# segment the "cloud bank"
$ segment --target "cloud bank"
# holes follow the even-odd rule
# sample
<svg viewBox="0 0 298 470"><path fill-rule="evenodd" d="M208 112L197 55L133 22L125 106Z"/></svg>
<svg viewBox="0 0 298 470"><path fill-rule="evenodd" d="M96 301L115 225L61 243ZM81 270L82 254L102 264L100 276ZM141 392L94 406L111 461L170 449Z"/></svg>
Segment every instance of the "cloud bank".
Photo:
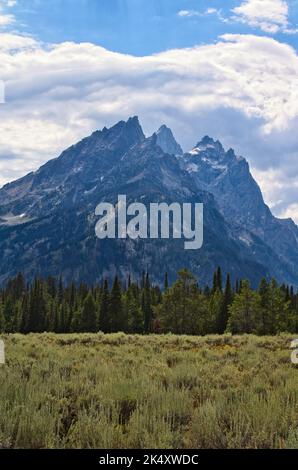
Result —
<svg viewBox="0 0 298 470"><path fill-rule="evenodd" d="M273 34L282 31L288 33L295 32L289 26L288 18L289 12L288 2L284 0L244 0L240 6L234 8L232 11L235 15L235 19L239 20L248 25L260 29L265 32Z"/></svg>
<svg viewBox="0 0 298 470"><path fill-rule="evenodd" d="M295 131L298 121L298 57L294 49L271 38L248 35L225 35L214 44L169 51L147 57L137 57L112 52L90 43L77 44L70 42L54 45L43 45L31 38L8 34L0 34L0 78L6 83L6 104L0 105L0 185L37 168L42 163L56 156L65 148L96 129L138 113L146 133L150 134L163 123L170 125L186 151L192 147L204 134L209 133L248 158L259 178L262 188L266 187L266 173L270 174L276 188L275 195L268 194L268 199L277 214L292 215L298 222L295 194L297 195L298 163L297 155L298 137Z"/></svg>

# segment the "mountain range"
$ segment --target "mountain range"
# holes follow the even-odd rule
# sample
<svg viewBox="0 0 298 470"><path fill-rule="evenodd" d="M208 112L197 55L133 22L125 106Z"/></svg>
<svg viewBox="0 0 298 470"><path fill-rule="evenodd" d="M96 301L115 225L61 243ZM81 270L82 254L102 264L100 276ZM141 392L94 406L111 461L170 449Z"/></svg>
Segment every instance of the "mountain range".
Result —
<svg viewBox="0 0 298 470"><path fill-rule="evenodd" d="M36 276L61 276L65 282L71 281L92 283L118 274L123 280L130 274L137 279L147 269L155 282L162 284L165 271L171 280L175 279L177 271L183 267L190 269L198 278L201 284L211 283L214 270L220 265L225 273L230 272L233 279L248 278L255 287L262 277L274 277L280 282L298 285L298 228L291 219L282 220L275 217L265 203L260 189L250 172L248 162L230 149L226 152L221 143L206 136L189 152L185 153L175 139L171 130L164 125L150 137L146 139L137 117L131 117L127 122L121 121L111 128L98 131L64 151L58 158L51 160L36 171L4 186L0 191L0 285L21 270L29 280ZM95 215L95 207L102 201L116 203L119 194L126 194L128 202L143 202L146 206L153 202L204 202L204 243L202 249L195 251L185 251L183 240L117 240L99 240L95 235L95 226L98 219Z"/></svg>

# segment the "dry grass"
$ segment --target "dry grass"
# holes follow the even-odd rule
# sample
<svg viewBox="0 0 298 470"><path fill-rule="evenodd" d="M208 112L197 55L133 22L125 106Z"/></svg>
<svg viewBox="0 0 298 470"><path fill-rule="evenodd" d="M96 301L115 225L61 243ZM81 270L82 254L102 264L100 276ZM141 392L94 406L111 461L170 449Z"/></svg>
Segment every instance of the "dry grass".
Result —
<svg viewBox="0 0 298 470"><path fill-rule="evenodd" d="M229 336L192 337L167 335L163 336L140 336L89 334L77 335L33 334L28 336L16 335L5 336L7 363L0 367L0 447L29 448L298 448L298 370L290 363L290 337L285 335L277 337Z"/></svg>

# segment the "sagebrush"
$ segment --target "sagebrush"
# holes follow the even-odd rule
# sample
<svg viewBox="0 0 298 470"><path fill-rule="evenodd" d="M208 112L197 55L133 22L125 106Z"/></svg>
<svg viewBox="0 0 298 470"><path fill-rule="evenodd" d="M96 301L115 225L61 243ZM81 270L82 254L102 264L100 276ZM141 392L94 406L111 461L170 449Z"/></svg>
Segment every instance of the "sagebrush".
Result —
<svg viewBox="0 0 298 470"><path fill-rule="evenodd" d="M148 336L119 334L105 335L100 333L63 335L47 334L3 335L6 346L6 364L0 367L0 447L7 448L298 448L298 370L290 361L290 336L284 335L269 337L217 335L202 337L163 335Z"/></svg>

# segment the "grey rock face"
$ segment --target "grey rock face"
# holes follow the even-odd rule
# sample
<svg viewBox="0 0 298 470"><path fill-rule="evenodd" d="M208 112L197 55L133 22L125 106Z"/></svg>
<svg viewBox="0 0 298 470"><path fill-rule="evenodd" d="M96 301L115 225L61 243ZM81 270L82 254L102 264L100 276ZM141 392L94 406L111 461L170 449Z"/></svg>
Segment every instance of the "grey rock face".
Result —
<svg viewBox="0 0 298 470"><path fill-rule="evenodd" d="M241 229L253 234L270 248L274 253L271 262L270 272L279 279L291 283L297 284L298 280L298 228L292 220L282 220L274 217L269 208L265 203L260 189L250 172L249 165L243 157L236 156L233 149L225 151L220 143L206 136L193 150L183 156L183 166L194 178L199 186L214 195L221 213L235 230Z"/></svg>
<svg viewBox="0 0 298 470"><path fill-rule="evenodd" d="M298 277L287 257L287 249L296 250L296 227L293 222L276 220L264 204L260 190L250 175L248 165L244 159L236 157L232 151L225 152L220 143L205 137L192 152L183 155L170 130L164 127L150 138L145 138L138 120L135 116L126 122L122 121L111 128L98 131L65 151L57 158L48 162L37 171L3 187L0 192L0 284L21 270L29 279L36 275L61 275L65 281L84 281L91 283L106 277L110 278L117 273L124 279L129 273L137 279L143 270L149 270L153 280L161 284L166 270L171 280L175 279L177 270L187 267L197 275L201 284L210 283L214 271L219 264L225 272L230 272L233 279L247 277L256 285L263 276L274 276L281 281L297 283ZM204 202L204 245L200 251L184 251L184 240L98 240L95 235L95 226L98 219L95 215L96 205L102 201L116 203L119 194L127 194L128 203L137 201L148 205L152 202ZM283 257L277 256L276 243L285 244ZM259 216L264 217L265 223L256 224Z"/></svg>
<svg viewBox="0 0 298 470"><path fill-rule="evenodd" d="M170 154L171 155L182 155L183 151L181 147L176 141L171 130L167 126L163 125L162 125L156 133L157 138L156 142L159 147L166 153Z"/></svg>

